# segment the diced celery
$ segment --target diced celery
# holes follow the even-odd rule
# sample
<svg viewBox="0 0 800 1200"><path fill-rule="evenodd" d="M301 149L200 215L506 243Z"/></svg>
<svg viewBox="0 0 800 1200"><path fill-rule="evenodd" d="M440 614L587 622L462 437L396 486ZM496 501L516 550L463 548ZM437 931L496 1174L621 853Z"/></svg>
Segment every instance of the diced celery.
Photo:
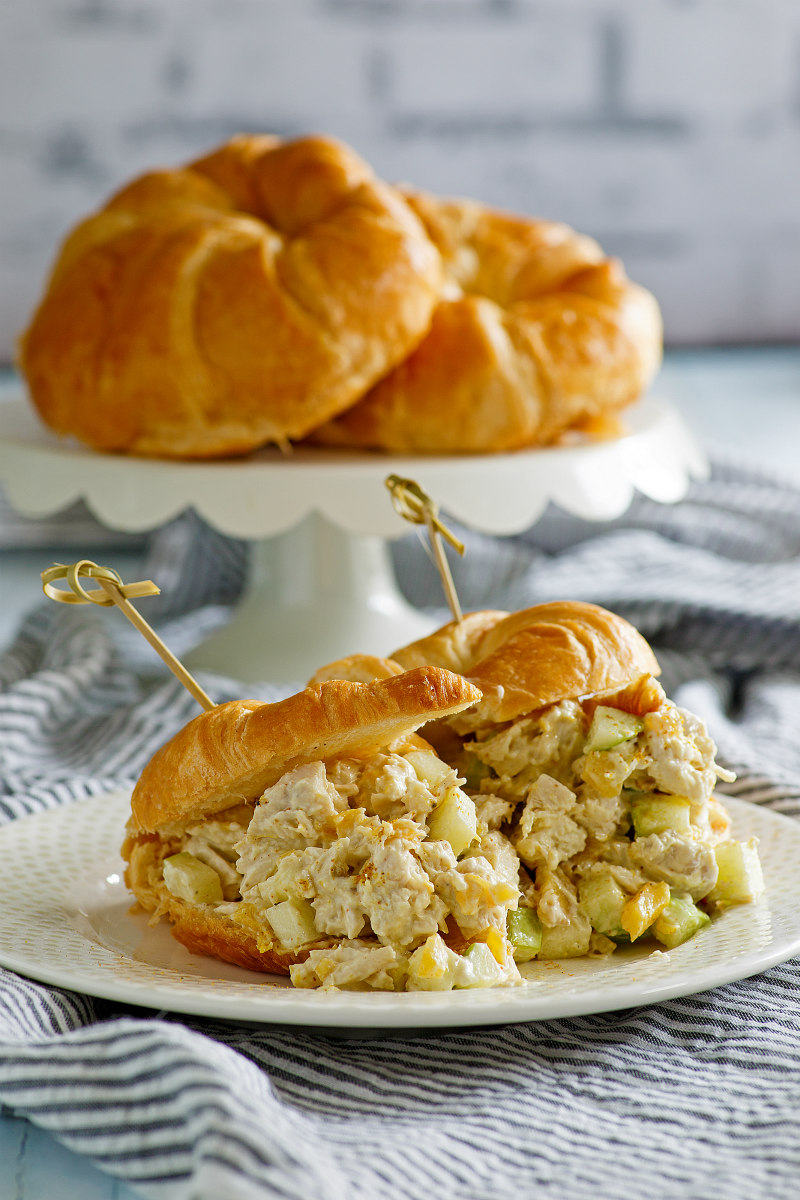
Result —
<svg viewBox="0 0 800 1200"><path fill-rule="evenodd" d="M609 750L637 735L642 731L644 724L641 718L633 714L607 706L600 705L595 710L584 747L584 753Z"/></svg>
<svg viewBox="0 0 800 1200"><path fill-rule="evenodd" d="M612 938L626 937L622 923L622 912L628 896L609 873L597 873L581 881L578 892L580 906L594 929L598 932Z"/></svg>
<svg viewBox="0 0 800 1200"><path fill-rule="evenodd" d="M301 898L290 898L266 910L265 916L282 947L292 950L315 940L319 937L314 918L314 910L308 902Z"/></svg>
<svg viewBox="0 0 800 1200"><path fill-rule="evenodd" d="M673 896L656 921L653 927L653 932L656 939L670 949L678 946L690 938L702 928L710 923L709 916L697 908L688 897Z"/></svg>
<svg viewBox="0 0 800 1200"><path fill-rule="evenodd" d="M691 806L688 798L675 795L638 794L631 801L631 815L636 837L644 837L665 832L666 830L689 831L691 824Z"/></svg>
<svg viewBox="0 0 800 1200"><path fill-rule="evenodd" d="M541 921L534 909L525 907L509 911L507 917L507 928L508 936L513 948L513 955L516 962L524 962L533 959L541 948L543 934Z"/></svg>
<svg viewBox="0 0 800 1200"><path fill-rule="evenodd" d="M404 757L412 766L419 780L427 785L432 792L436 792L447 778L452 776L452 769L432 752L421 750L413 750L407 752Z"/></svg>
<svg viewBox="0 0 800 1200"><path fill-rule="evenodd" d="M491 775L491 768L474 755L469 753L464 755L464 762L462 768L462 773L465 778L465 786L471 790L476 791L480 788L481 781Z"/></svg>
<svg viewBox="0 0 800 1200"><path fill-rule="evenodd" d="M213 868L186 851L182 851L165 859L163 863L163 876L166 887L175 896L193 904L209 904L221 902L223 898L222 884L219 876Z"/></svg>
<svg viewBox="0 0 800 1200"><path fill-rule="evenodd" d="M716 884L707 898L715 907L720 908L753 901L763 893L765 887L761 865L757 849L757 839L751 838L747 842L729 841L720 843L714 848L719 872Z"/></svg>
<svg viewBox="0 0 800 1200"><path fill-rule="evenodd" d="M442 800L433 812L429 820L429 837L433 840L445 840L449 842L457 858L477 836L477 816L473 800L457 787L453 786L447 789Z"/></svg>

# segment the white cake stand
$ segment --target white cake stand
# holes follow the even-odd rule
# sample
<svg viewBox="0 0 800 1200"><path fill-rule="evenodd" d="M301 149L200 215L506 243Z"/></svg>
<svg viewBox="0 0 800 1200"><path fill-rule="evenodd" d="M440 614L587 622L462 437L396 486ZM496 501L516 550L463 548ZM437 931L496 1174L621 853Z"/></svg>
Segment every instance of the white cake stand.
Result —
<svg viewBox="0 0 800 1200"><path fill-rule="evenodd" d="M670 504L683 498L692 479L707 476L708 464L675 410L651 398L625 413L630 433L612 442L475 457L392 457L367 453L303 449L286 456L270 448L242 460L206 463L169 462L99 454L49 433L38 420L20 387L0 405L0 480L13 507L28 517L46 517L82 498L105 527L131 533L154 529L190 507L220 532L253 541L251 567L244 595L230 622L187 656L190 664L247 681L304 679L320 665L354 651L382 654L431 630L430 620L403 600L391 569L387 541L406 534L410 527L395 513L383 481L390 472L416 479L446 512L470 527L492 534L514 534L533 525L550 501L583 519L602 520L618 516L628 507L636 490L655 500Z"/></svg>

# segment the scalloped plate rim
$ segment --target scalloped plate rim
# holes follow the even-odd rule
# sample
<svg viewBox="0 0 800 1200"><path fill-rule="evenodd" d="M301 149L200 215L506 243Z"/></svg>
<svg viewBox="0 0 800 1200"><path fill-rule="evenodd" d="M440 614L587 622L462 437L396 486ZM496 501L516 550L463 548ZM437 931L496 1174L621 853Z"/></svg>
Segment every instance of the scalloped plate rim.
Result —
<svg viewBox="0 0 800 1200"><path fill-rule="evenodd" d="M506 454L479 456L379 456L365 452L299 450L289 459L266 458L269 451L234 462L179 463L101 454L58 439L38 422L23 394L0 405L0 414L11 414L22 431L0 438L0 476L10 500L25 516L46 516L83 496L103 524L134 532L149 529L193 505L211 525L232 536L265 537L283 533L315 510L351 533L365 532L392 538L405 534L408 528L390 507L363 503L389 472L415 475L453 517L488 533L515 533L533 524L550 501L585 519L606 520L622 514L637 490L655 500L673 502L684 496L692 478L706 478L709 464L675 409L665 401L649 395L627 412L632 431L618 440L587 445L537 448ZM613 469L616 486L609 497L602 480ZM490 482L490 491L474 486L476 479ZM144 505L130 485L145 495Z"/></svg>

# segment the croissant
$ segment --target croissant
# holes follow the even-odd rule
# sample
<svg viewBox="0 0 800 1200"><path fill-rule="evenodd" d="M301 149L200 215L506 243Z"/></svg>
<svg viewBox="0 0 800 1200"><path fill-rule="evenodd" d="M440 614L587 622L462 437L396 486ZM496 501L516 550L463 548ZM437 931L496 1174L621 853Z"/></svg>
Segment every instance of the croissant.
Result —
<svg viewBox="0 0 800 1200"><path fill-rule="evenodd" d="M641 708L645 701L646 683L662 672L649 643L627 620L598 605L580 601L555 601L511 613L500 610L474 611L395 651L386 659L357 653L319 667L309 682L310 687L335 679L363 682L383 679L427 665L461 675L481 691L481 699L469 710L481 722L508 722L558 702L629 690L629 698Z"/></svg>
<svg viewBox="0 0 800 1200"><path fill-rule="evenodd" d="M547 602L512 613L490 610L469 614L460 622L451 622L430 635L393 652L389 661L406 671L426 663L463 674L484 693L475 709L481 720L493 722L512 721L529 712L565 700L616 692L660 674L660 667L648 642L627 620L597 605L579 601Z"/></svg>
<svg viewBox="0 0 800 1200"><path fill-rule="evenodd" d="M365 398L311 435L315 443L369 447L395 452L458 453L513 450L525 446L552 444L566 429L597 426L643 394L661 362L662 328L659 306L649 292L628 280L620 261L606 258L597 243L560 223L523 219L468 200L446 200L407 188L402 191L443 256L447 280L428 335L406 359L373 387Z"/></svg>
<svg viewBox="0 0 800 1200"><path fill-rule="evenodd" d="M427 331L441 285L441 258L409 204L348 147L324 136L282 141L276 137L242 135L185 168L147 173L118 192L100 212L81 223L65 241L40 304L21 340L19 362L42 420L60 433L71 434L99 450L178 458L208 458L245 453L263 444L297 438L348 407L411 351Z"/></svg>

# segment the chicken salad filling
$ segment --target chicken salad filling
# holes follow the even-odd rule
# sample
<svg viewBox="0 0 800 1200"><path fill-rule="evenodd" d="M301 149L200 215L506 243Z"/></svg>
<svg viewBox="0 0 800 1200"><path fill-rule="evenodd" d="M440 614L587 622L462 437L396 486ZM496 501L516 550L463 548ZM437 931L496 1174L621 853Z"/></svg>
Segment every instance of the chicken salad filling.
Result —
<svg viewBox="0 0 800 1200"><path fill-rule="evenodd" d="M250 932L261 951L275 946L299 958L289 971L295 986L428 990L520 984L519 963L605 953L642 938L654 938L654 947L674 947L701 929L720 908L754 899L764 889L755 844L732 841L726 813L713 795L717 780L733 778L715 763L715 747L700 719L674 705L652 678L636 694L558 703L500 726L452 717L448 749L390 749L367 758L307 763L288 772L252 805L188 826L172 844L162 872L168 890L195 903L206 903Z"/></svg>
<svg viewBox="0 0 800 1200"><path fill-rule="evenodd" d="M518 856L500 834L479 826L474 803L459 786L464 781L430 750L414 749L328 763L314 762L291 769L236 821L226 821L224 815L188 826L163 864L163 879L170 892L193 903L207 903L251 933L261 951L275 946L304 959L290 968L295 986L432 990L522 983L508 931L508 915L519 903Z"/></svg>
<svg viewBox="0 0 800 1200"><path fill-rule="evenodd" d="M695 934L724 906L752 901L764 890L755 842L740 843L731 839L728 815L713 794L717 783L735 778L715 762L716 748L700 718L670 702L655 678L649 677L611 697L558 703L500 726L478 723L471 714L447 722L459 736L460 750L450 757L463 776L481 822L504 833L520 861L521 908L533 909L542 931L536 957L557 958L608 952L645 936L670 949Z"/></svg>

